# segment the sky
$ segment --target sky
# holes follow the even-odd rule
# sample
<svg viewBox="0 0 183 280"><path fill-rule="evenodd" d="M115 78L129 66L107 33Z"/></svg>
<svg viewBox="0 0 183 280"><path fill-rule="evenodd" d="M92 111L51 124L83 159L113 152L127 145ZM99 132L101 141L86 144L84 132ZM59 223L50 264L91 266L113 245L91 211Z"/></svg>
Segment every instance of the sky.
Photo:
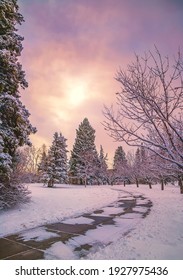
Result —
<svg viewBox="0 0 183 280"><path fill-rule="evenodd" d="M39 148L43 143L50 147L54 132L59 131L67 138L68 150L72 150L76 134L76 129L86 116L96 132L96 144L98 151L101 144L111 163L116 149L121 144L126 152L130 149L122 143L116 142L108 136L102 123L106 120L103 114L104 105L109 106L116 103L116 92L120 90L120 84L114 79L119 68L126 69L128 64L133 62L135 53L142 55L149 50L153 51L155 44L162 54L171 56L176 55L178 48L183 46L183 1L172 0L65 0L18 0L20 11L25 21L18 29L18 33L24 36L23 46L24 48L20 59L24 69L29 86L22 94L22 101L31 113L30 119L33 126L37 127L37 133L31 137L32 143Z"/></svg>

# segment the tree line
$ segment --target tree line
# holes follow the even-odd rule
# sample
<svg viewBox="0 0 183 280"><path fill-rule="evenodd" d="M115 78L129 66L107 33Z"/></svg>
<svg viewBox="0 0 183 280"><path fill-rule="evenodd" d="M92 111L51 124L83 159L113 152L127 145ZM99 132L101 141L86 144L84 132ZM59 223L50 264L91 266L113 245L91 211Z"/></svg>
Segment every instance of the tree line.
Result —
<svg viewBox="0 0 183 280"><path fill-rule="evenodd" d="M61 133L54 132L52 144L48 150L44 144L41 148L37 149L33 146L19 150L19 170L21 170L21 175L22 181L35 182L42 182L49 187L53 187L56 183L84 184L85 186L89 184L91 185L96 184L107 184L107 179L106 175L107 169L107 155L104 154L103 147L100 145L100 151L98 154L95 143L95 131L92 127L87 118L85 118L81 123L76 131L76 137L69 161L68 159L67 140Z"/></svg>
<svg viewBox="0 0 183 280"><path fill-rule="evenodd" d="M48 151L45 145L38 149L33 146L31 147L27 147L20 151L19 158L20 169L22 172L21 177L23 182L41 182L50 187L54 187L55 184L70 184L87 185L122 184L125 186L126 184L135 183L139 188L139 184L148 184L151 189L153 183L161 182L161 189L163 190L166 183L175 181L178 179L176 173L170 172L159 167L159 159L152 153L144 147L143 143L134 151L125 152L122 146L118 146L114 154L113 164L112 168L108 168L108 159L101 144L100 149L98 153L95 144L95 131L86 117L81 123L76 131L76 136L72 151L71 152L70 159L68 159L67 140L61 133L55 132L53 136L53 141Z"/></svg>

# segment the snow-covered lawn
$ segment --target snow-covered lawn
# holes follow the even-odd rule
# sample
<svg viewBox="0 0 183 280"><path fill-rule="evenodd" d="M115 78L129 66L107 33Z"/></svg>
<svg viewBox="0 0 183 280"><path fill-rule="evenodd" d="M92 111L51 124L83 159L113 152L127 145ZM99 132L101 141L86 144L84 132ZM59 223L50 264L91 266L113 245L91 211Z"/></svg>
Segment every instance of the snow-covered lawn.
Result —
<svg viewBox="0 0 183 280"><path fill-rule="evenodd" d="M161 192L160 186L156 185L151 191L147 186L141 186L137 189L134 185L129 185L124 188L123 186L90 186L86 188L82 186L71 186L61 185L53 189L46 188L39 184L32 184L28 186L32 192L32 199L30 203L23 205L11 210L0 212L0 236L4 236L8 234L18 232L24 229L31 228L49 223L60 221L66 218L70 218L71 223L74 217L80 214L93 211L109 204L117 200L119 193L115 189L123 190L135 194L142 194L151 200L153 204L150 214L144 219L138 219L134 229L128 235L121 237L110 244L94 253L90 253L86 258L93 259L183 259L183 195L179 195L179 188L174 186L166 186L165 190Z"/></svg>
<svg viewBox="0 0 183 280"><path fill-rule="evenodd" d="M179 259L183 260L183 196L179 192L179 188L174 186L167 186L165 190L161 192L160 187L161 186L155 185L151 191L147 186L142 186L138 189L134 186L129 185L124 189L134 193L142 193L153 202L150 214L144 219L142 219L135 229L126 236L94 254L90 254L87 258L92 259L146 259L148 260L153 259Z"/></svg>
<svg viewBox="0 0 183 280"><path fill-rule="evenodd" d="M59 185L55 188L51 188L43 187L42 184L31 184L27 187L31 190L32 194L31 202L20 206L14 209L6 211L0 211L0 237L4 236L8 234L18 232L25 229L31 228L53 222L57 222L69 217L73 217L80 214L92 211L108 204L118 199L118 193L109 187L95 186L89 186L86 188L83 186L63 185Z"/></svg>

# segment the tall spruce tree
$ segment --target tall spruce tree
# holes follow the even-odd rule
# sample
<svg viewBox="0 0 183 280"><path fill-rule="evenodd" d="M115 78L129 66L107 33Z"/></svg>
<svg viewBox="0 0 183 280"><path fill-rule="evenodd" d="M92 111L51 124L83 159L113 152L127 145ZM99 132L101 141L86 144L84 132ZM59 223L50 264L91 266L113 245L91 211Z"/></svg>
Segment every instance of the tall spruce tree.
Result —
<svg viewBox="0 0 183 280"><path fill-rule="evenodd" d="M122 147L123 146L119 146L116 150L115 152L114 159L113 168L116 169L119 167L126 165L127 161L126 159L126 155Z"/></svg>
<svg viewBox="0 0 183 280"><path fill-rule="evenodd" d="M141 170L142 166L141 151L139 147L138 147L135 153L134 161L132 171L133 174L131 174L131 177L135 179L136 185L138 188L139 186L139 181L141 177Z"/></svg>
<svg viewBox="0 0 183 280"><path fill-rule="evenodd" d="M73 149L71 152L70 165L70 172L71 182L75 183L84 184L90 184L94 183L96 179L95 177L97 164L98 160L98 156L95 144L95 131L90 124L87 118L85 118L76 131L76 137Z"/></svg>
<svg viewBox="0 0 183 280"><path fill-rule="evenodd" d="M23 37L19 36L17 33L16 25L23 23L23 18L19 11L17 0L1 0L0 3L0 208L8 207L25 198L24 193L24 188L20 186L14 173L16 169L16 163L17 159L16 155L18 147L22 146L26 144L30 145L29 135L37 131L32 126L28 119L30 114L20 100L20 88L25 89L28 85L25 79L25 74L19 61L18 58L21 54Z"/></svg>
<svg viewBox="0 0 183 280"><path fill-rule="evenodd" d="M108 177L107 170L108 169L107 162L107 153L105 156L104 151L102 145L100 147L99 157L98 170L98 175L99 183L104 184L106 184L108 182L108 178L106 177Z"/></svg>
<svg viewBox="0 0 183 280"><path fill-rule="evenodd" d="M44 174L44 179L45 181L48 185L48 187L52 187L57 183L63 184L68 182L68 174L67 153L67 145L66 143L67 139L60 133L59 135L56 131L53 137L53 141L51 146L48 152L47 168L45 173Z"/></svg>
<svg viewBox="0 0 183 280"><path fill-rule="evenodd" d="M41 158L38 166L39 180L44 183L45 183L45 181L47 177L46 172L47 172L48 160L47 149L45 144L43 144L41 150L42 148L41 154Z"/></svg>
<svg viewBox="0 0 183 280"><path fill-rule="evenodd" d="M144 148L143 144L141 144L141 146L137 148L135 155L134 164L133 168L134 170L135 179L137 187L139 187L139 182L144 183L148 183L150 188L153 186L151 186L152 184L152 173L153 173L151 169L151 159L148 154L149 154L149 152L148 150Z"/></svg>
<svg viewBox="0 0 183 280"><path fill-rule="evenodd" d="M123 146L119 146L115 151L113 166L113 168L115 173L116 181L119 183L122 179L124 182L125 185L125 181L127 172L127 162L126 155L122 147Z"/></svg>

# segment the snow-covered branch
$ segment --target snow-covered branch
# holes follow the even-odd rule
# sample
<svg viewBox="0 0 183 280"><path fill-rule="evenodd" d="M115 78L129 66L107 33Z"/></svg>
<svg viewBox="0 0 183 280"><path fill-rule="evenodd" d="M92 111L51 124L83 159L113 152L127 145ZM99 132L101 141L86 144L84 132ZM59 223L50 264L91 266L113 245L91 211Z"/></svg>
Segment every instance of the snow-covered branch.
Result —
<svg viewBox="0 0 183 280"><path fill-rule="evenodd" d="M182 55L179 53L172 66L170 64L170 59L162 56L155 46L155 52L150 52L142 58L136 55L135 62L128 66L126 72L120 69L117 73L116 80L121 84L122 88L121 92L117 94L117 112L114 112L113 107L108 108L107 105L104 109L104 115L106 119L104 123L105 128L111 137L118 141L122 141L126 143L130 146L135 146L140 147L142 143L145 149L149 150L164 161L174 170L178 170L181 175L183 172L183 125L182 119L183 101L183 81L182 77L183 71L183 62Z"/></svg>

